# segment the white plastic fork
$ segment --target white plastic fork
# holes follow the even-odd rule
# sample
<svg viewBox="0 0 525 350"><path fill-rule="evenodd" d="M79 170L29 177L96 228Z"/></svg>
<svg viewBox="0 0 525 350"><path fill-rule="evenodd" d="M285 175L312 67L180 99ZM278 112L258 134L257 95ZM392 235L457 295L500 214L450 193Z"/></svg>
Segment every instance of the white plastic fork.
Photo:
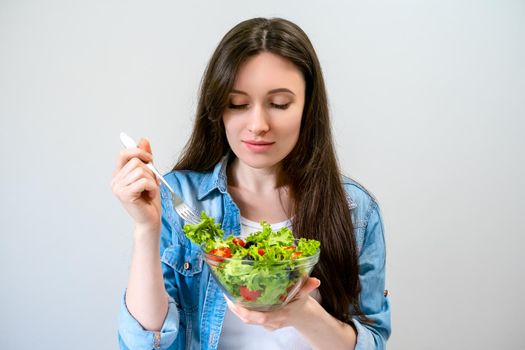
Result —
<svg viewBox="0 0 525 350"><path fill-rule="evenodd" d="M146 165L159 179L168 189L172 195L173 204L174 208L178 215L182 218L187 222L191 224L198 224L201 220L200 216L197 211L190 207L178 196L177 196L172 188L160 173L154 166L151 162L146 164ZM137 147L137 143L129 136L126 133L122 132L120 134L120 139L123 145L128 149Z"/></svg>

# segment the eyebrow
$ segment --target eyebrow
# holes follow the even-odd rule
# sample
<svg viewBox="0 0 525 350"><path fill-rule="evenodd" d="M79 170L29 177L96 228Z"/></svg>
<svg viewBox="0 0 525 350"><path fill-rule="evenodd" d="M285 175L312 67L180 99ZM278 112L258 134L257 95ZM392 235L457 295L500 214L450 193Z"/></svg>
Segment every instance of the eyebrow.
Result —
<svg viewBox="0 0 525 350"><path fill-rule="evenodd" d="M283 92L288 93L289 93L295 96L295 94L290 90L286 88L279 88L268 91L268 94L274 94ZM231 92L232 93L240 94L245 95L249 95L245 92L240 90L233 89Z"/></svg>

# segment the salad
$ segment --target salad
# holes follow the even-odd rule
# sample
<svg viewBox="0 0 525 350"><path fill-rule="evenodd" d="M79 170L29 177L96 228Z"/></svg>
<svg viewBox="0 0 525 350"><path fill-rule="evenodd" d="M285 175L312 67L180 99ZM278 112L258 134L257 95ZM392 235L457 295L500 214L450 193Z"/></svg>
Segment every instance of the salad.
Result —
<svg viewBox="0 0 525 350"><path fill-rule="evenodd" d="M285 227L277 231L272 231L271 227L267 222L261 221L262 230L251 234L244 239L230 235L224 238L224 232L214 220L203 212L201 216L201 222L195 225L187 224L182 228L188 238L203 249L208 264L214 276L230 298L246 306L255 309L270 309L288 302L299 289L318 259L319 255L320 242L316 240L303 238L295 239L291 230Z"/></svg>

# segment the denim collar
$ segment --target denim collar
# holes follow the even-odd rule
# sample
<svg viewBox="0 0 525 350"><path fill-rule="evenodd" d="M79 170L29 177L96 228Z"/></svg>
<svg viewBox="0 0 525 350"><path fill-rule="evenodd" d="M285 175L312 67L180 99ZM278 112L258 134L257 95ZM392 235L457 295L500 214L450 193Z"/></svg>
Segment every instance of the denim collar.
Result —
<svg viewBox="0 0 525 350"><path fill-rule="evenodd" d="M227 192L227 166L230 158L234 156L231 152L221 158L221 159L215 166L212 172L208 172L204 174L199 187L197 195L198 195L198 200L201 200L215 190L219 190L223 194ZM352 199L348 193L346 193L347 200L348 200L351 211L357 207L357 203ZM350 184L354 182L349 179L343 176L343 184Z"/></svg>
<svg viewBox="0 0 525 350"><path fill-rule="evenodd" d="M201 200L215 190L219 190L222 194L227 192L227 176L226 172L229 159L230 159L231 155L232 154L228 153L215 165L213 171L205 173L202 178L198 191L197 195L199 200Z"/></svg>

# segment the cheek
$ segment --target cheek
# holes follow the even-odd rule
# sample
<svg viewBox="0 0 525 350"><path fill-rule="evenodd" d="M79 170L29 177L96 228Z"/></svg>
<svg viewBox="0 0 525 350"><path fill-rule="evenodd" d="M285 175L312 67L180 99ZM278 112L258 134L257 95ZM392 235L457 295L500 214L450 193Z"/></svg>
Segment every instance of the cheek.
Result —
<svg viewBox="0 0 525 350"><path fill-rule="evenodd" d="M230 116L226 115L224 115L223 118L223 123L225 131L227 136L232 136L237 128L236 121L236 119Z"/></svg>
<svg viewBox="0 0 525 350"><path fill-rule="evenodd" d="M286 133L291 136L294 135L298 135L300 131L302 116L302 114L298 112L297 114L293 115L290 116L283 125L282 130L286 130Z"/></svg>

